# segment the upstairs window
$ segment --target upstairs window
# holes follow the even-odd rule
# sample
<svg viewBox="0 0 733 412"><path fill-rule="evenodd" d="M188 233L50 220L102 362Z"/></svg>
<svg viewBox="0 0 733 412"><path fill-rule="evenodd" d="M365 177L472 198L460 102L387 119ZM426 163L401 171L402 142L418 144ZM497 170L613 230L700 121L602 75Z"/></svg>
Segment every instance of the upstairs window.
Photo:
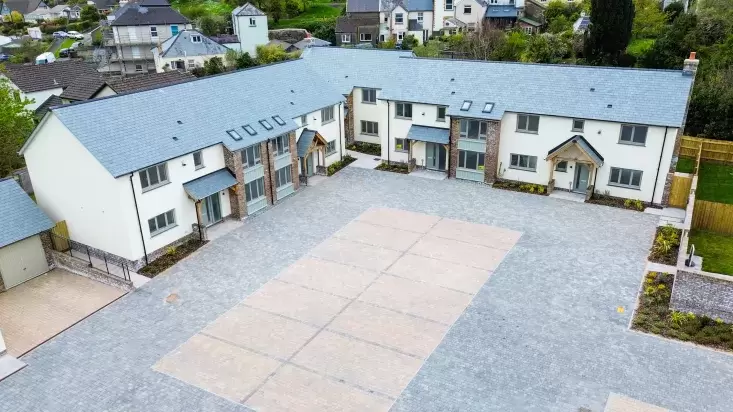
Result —
<svg viewBox="0 0 733 412"><path fill-rule="evenodd" d="M256 144L246 148L241 151L241 155L243 168L247 168L256 166L261 164L261 157L260 144Z"/></svg>
<svg viewBox="0 0 733 412"><path fill-rule="evenodd" d="M151 26L150 29L150 33L151 37L157 38L158 36L157 27L153 26Z"/></svg>
<svg viewBox="0 0 733 412"><path fill-rule="evenodd" d="M283 155L290 152L289 139L289 135L287 134L277 136L277 137L273 139L273 149L276 156Z"/></svg>
<svg viewBox="0 0 733 412"><path fill-rule="evenodd" d="M267 130L272 130L273 128L273 127L267 120L263 119L264 120L260 120L259 122L262 126L263 127Z"/></svg>
<svg viewBox="0 0 733 412"><path fill-rule="evenodd" d="M372 104L376 103L376 89L362 89L362 102L364 103L368 103Z"/></svg>
<svg viewBox="0 0 733 412"><path fill-rule="evenodd" d="M195 169L197 170L204 167L202 151L198 151L193 153L193 157Z"/></svg>
<svg viewBox="0 0 733 412"><path fill-rule="evenodd" d="M446 107L438 107L437 110L437 116L436 120L440 122L445 122L446 120Z"/></svg>
<svg viewBox="0 0 733 412"><path fill-rule="evenodd" d="M407 119L411 119L412 117L412 104L410 103L396 103L396 117L401 118Z"/></svg>
<svg viewBox="0 0 733 412"><path fill-rule="evenodd" d="M647 126L626 125L622 125L620 139L619 143L638 145L645 145L648 130Z"/></svg>
<svg viewBox="0 0 733 412"><path fill-rule="evenodd" d="M253 127L251 125L247 124L247 125L242 126L245 131L250 135L253 136L257 134L257 133Z"/></svg>
<svg viewBox="0 0 733 412"><path fill-rule="evenodd" d="M422 12L418 12L417 15L417 21L419 22L423 22L424 20L424 13Z"/></svg>
<svg viewBox="0 0 733 412"><path fill-rule="evenodd" d="M462 111L466 111L470 110L471 104L472 106L472 101L467 100L465 101L464 101L460 109Z"/></svg>
<svg viewBox="0 0 733 412"><path fill-rule="evenodd" d="M256 27L256 19L254 17L250 17L249 22L249 26L252 27Z"/></svg>
<svg viewBox="0 0 733 412"><path fill-rule="evenodd" d="M278 124L278 125L283 126L286 124L284 120L278 115L276 115L271 118Z"/></svg>
<svg viewBox="0 0 733 412"><path fill-rule="evenodd" d="M484 107L482 111L484 113L491 113L494 107L494 103L487 102Z"/></svg>
<svg viewBox="0 0 733 412"><path fill-rule="evenodd" d="M240 134L237 131L233 130L228 130L227 133L231 138L237 141L241 140L242 138Z"/></svg>
<svg viewBox="0 0 733 412"><path fill-rule="evenodd" d="M173 36L177 35L179 33L179 29L177 25L171 25L171 32Z"/></svg>
<svg viewBox="0 0 733 412"><path fill-rule="evenodd" d="M322 124L328 123L334 120L334 108L335 107L331 106L321 110L321 118Z"/></svg>
<svg viewBox="0 0 733 412"><path fill-rule="evenodd" d="M471 14L471 5L466 5L465 4L463 13L466 14Z"/></svg>
<svg viewBox="0 0 733 412"><path fill-rule="evenodd" d="M453 0L445 0L445 10L453 10Z"/></svg>
<svg viewBox="0 0 733 412"><path fill-rule="evenodd" d="M487 130L488 126L486 122L475 120L462 119L460 122L460 138L466 139L481 140L485 141L487 136Z"/></svg>
<svg viewBox="0 0 733 412"><path fill-rule="evenodd" d="M139 172L140 181L143 191L147 191L161 186L169 182L167 172L167 163L162 163L157 165L144 169Z"/></svg>
<svg viewBox="0 0 733 412"><path fill-rule="evenodd" d="M404 15L401 13L396 13L395 16L395 24L404 24Z"/></svg>
<svg viewBox="0 0 733 412"><path fill-rule="evenodd" d="M538 133L539 120L539 116L536 115L520 114L517 117L517 131L527 133Z"/></svg>
<svg viewBox="0 0 733 412"><path fill-rule="evenodd" d="M572 127L571 131L578 132L583 132L584 130L584 120L580 119L573 119Z"/></svg>
<svg viewBox="0 0 733 412"><path fill-rule="evenodd" d="M308 124L308 116L306 115L301 115L300 118L301 126L307 126Z"/></svg>

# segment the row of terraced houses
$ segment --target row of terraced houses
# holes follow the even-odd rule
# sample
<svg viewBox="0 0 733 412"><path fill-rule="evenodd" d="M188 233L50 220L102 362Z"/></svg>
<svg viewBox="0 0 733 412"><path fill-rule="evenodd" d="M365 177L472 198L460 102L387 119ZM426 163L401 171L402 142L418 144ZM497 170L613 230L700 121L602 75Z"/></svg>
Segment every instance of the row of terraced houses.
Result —
<svg viewBox="0 0 733 412"><path fill-rule="evenodd" d="M343 158L347 141L379 142L383 161L409 163L411 168L432 169L453 178L488 183L501 179L555 186L555 190L595 191L656 204L665 204L698 60L687 59L683 71L670 71L446 60L414 58L409 52L336 48L311 48L297 60L209 77L190 82L52 107L22 149L40 206L53 221L66 220L72 239L113 255L138 268L165 252L167 247L200 234L200 229L227 219L242 219L279 202L299 190L301 177L324 173L326 167Z"/></svg>

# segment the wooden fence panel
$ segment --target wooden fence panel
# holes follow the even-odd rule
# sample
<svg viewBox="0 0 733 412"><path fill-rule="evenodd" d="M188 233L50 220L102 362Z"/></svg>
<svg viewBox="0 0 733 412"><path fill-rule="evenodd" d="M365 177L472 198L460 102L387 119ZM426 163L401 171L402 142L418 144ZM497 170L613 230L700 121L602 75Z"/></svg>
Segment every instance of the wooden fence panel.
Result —
<svg viewBox="0 0 733 412"><path fill-rule="evenodd" d="M693 229L705 230L719 233L733 235L733 204L727 204L700 200L696 200L693 214L692 225Z"/></svg>
<svg viewBox="0 0 733 412"><path fill-rule="evenodd" d="M702 161L709 161L729 163L733 163L733 141L728 141L709 139L705 139L686 136L681 138L680 151L680 156L689 157L696 157L698 148L702 148L701 155Z"/></svg>
<svg viewBox="0 0 733 412"><path fill-rule="evenodd" d="M70 248L69 238L70 239L69 233L67 225L65 221L60 221L50 230L54 236L51 236L54 249L57 251L62 252L68 251Z"/></svg>
<svg viewBox="0 0 733 412"><path fill-rule="evenodd" d="M686 208L692 183L692 177L677 176L676 174L673 178L670 191L669 206L680 208Z"/></svg>

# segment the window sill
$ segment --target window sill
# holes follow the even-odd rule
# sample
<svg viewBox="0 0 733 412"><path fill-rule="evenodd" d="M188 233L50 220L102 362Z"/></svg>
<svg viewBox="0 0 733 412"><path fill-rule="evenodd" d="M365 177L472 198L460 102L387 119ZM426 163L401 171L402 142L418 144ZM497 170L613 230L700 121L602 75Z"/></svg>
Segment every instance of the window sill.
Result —
<svg viewBox="0 0 733 412"><path fill-rule="evenodd" d="M335 121L335 119L333 119L326 121L322 121L322 125L325 125L331 123Z"/></svg>
<svg viewBox="0 0 733 412"><path fill-rule="evenodd" d="M608 186L621 188L625 189L641 191L640 187L629 186L621 184L612 183L608 183Z"/></svg>
<svg viewBox="0 0 733 412"><path fill-rule="evenodd" d="M332 155L337 154L337 151L334 150L334 151L326 153L325 156L328 157Z"/></svg>
<svg viewBox="0 0 733 412"><path fill-rule="evenodd" d="M582 129L571 129L571 132L582 133L584 133L584 130Z"/></svg>
<svg viewBox="0 0 733 412"><path fill-rule="evenodd" d="M171 183L168 180L167 182L153 186L149 186L146 188L142 189L142 193L146 193L154 190L165 186Z"/></svg>
<svg viewBox="0 0 733 412"><path fill-rule="evenodd" d="M395 119L408 120L412 120L412 117L395 116Z"/></svg>
<svg viewBox="0 0 733 412"><path fill-rule="evenodd" d="M371 133L360 132L360 135L366 136L370 136L379 137L379 134Z"/></svg>
<svg viewBox="0 0 733 412"><path fill-rule="evenodd" d="M518 129L514 130L518 133L531 134L537 135L538 133L538 131L520 130Z"/></svg>
<svg viewBox="0 0 733 412"><path fill-rule="evenodd" d="M365 101L361 100L363 101L360 103L365 104L376 105L376 100L375 102Z"/></svg>
<svg viewBox="0 0 733 412"><path fill-rule="evenodd" d="M563 170L556 169L553 171L558 172L567 173L567 169Z"/></svg>
<svg viewBox="0 0 733 412"><path fill-rule="evenodd" d="M632 146L644 147L646 146L645 143L628 142L619 140L621 141L618 141L618 144Z"/></svg>
<svg viewBox="0 0 733 412"><path fill-rule="evenodd" d="M446 122L445 118L441 119L436 119L436 122L440 122L444 123Z"/></svg>
<svg viewBox="0 0 733 412"><path fill-rule="evenodd" d="M175 225L169 226L163 229L150 234L150 238L152 239L153 238L177 227L179 226L177 224L173 224Z"/></svg>
<svg viewBox="0 0 733 412"><path fill-rule="evenodd" d="M200 166L195 166L195 170L199 170L205 168L205 165L198 165Z"/></svg>
<svg viewBox="0 0 733 412"><path fill-rule="evenodd" d="M523 171L531 172L536 173L536 167L535 169L525 168L513 166L509 166L510 169L518 170Z"/></svg>

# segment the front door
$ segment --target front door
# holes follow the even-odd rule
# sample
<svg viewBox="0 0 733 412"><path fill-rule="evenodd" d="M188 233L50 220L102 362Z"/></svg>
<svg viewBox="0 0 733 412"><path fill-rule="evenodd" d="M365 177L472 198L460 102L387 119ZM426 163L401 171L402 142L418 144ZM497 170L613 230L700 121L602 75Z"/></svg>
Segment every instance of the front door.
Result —
<svg viewBox="0 0 733 412"><path fill-rule="evenodd" d="M306 160L306 174L308 177L313 176L314 172L314 162L313 158L314 156L314 152L312 152L305 158Z"/></svg>
<svg viewBox="0 0 733 412"><path fill-rule="evenodd" d="M434 143L426 143L426 168L434 170L445 170L446 162L446 150L444 146L440 144Z"/></svg>
<svg viewBox="0 0 733 412"><path fill-rule="evenodd" d="M202 224L205 226L209 226L222 220L220 197L219 192L205 198L201 201L202 217Z"/></svg>
<svg viewBox="0 0 733 412"><path fill-rule="evenodd" d="M575 181L574 190L576 192L585 193L589 183L589 178L590 172L588 166L580 163L576 163Z"/></svg>

